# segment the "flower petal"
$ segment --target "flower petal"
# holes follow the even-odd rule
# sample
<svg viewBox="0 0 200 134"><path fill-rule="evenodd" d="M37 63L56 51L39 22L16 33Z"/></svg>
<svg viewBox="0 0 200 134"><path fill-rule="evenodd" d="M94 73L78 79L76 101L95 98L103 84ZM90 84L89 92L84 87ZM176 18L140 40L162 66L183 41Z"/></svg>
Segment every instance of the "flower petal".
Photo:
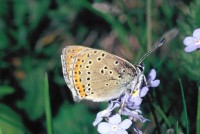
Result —
<svg viewBox="0 0 200 134"><path fill-rule="evenodd" d="M97 131L102 134L106 134L111 132L112 131L111 126L112 128L111 124L110 124L106 122L101 122L98 126Z"/></svg>
<svg viewBox="0 0 200 134"><path fill-rule="evenodd" d="M160 84L160 80L153 80L155 81L151 81L151 87L156 87Z"/></svg>
<svg viewBox="0 0 200 134"><path fill-rule="evenodd" d="M195 45L190 45L188 46L184 49L186 53L187 52L191 52L197 49L197 46Z"/></svg>
<svg viewBox="0 0 200 134"><path fill-rule="evenodd" d="M142 88L140 92L140 97L144 97L147 93L149 90L150 89L146 86Z"/></svg>
<svg viewBox="0 0 200 134"><path fill-rule="evenodd" d="M121 128L126 130L127 129L132 125L132 121L130 119L126 119L120 123L119 126Z"/></svg>
<svg viewBox="0 0 200 134"><path fill-rule="evenodd" d="M142 102L143 99L139 97L135 97L134 105L137 106L139 106Z"/></svg>
<svg viewBox="0 0 200 134"><path fill-rule="evenodd" d="M139 120L144 123L144 122L149 121L151 120L145 118L141 115L138 115L137 118Z"/></svg>
<svg viewBox="0 0 200 134"><path fill-rule="evenodd" d="M190 45L194 45L195 43L195 38L190 36L188 37L186 37L183 42L185 44L183 45L189 46Z"/></svg>
<svg viewBox="0 0 200 134"><path fill-rule="evenodd" d="M109 123L112 124L119 124L121 121L121 116L118 114L114 115L113 116L109 118Z"/></svg>
<svg viewBox="0 0 200 134"><path fill-rule="evenodd" d="M142 130L141 132L138 128L134 127L134 131L138 134L142 134Z"/></svg>
<svg viewBox="0 0 200 134"><path fill-rule="evenodd" d="M116 108L121 106L120 105L119 103L115 103L113 107L112 106L111 111Z"/></svg>
<svg viewBox="0 0 200 134"><path fill-rule="evenodd" d="M150 81L154 80L156 76L156 72L155 69L151 69L150 74L149 72L148 80Z"/></svg>
<svg viewBox="0 0 200 134"><path fill-rule="evenodd" d="M100 111L101 112L97 113L97 117L95 118L108 117L111 113L112 112L108 109L104 109L106 110Z"/></svg>
<svg viewBox="0 0 200 134"><path fill-rule="evenodd" d="M124 108L121 113L123 115L127 116L131 116L132 115L132 111L130 109L126 108Z"/></svg>
<svg viewBox="0 0 200 134"><path fill-rule="evenodd" d="M130 102L129 106L132 102L132 105L136 106L135 105L137 106L141 104L142 100L139 96L131 96L129 99L129 104Z"/></svg>
<svg viewBox="0 0 200 134"><path fill-rule="evenodd" d="M200 39L200 28L199 28L195 30L194 29L193 36L194 37L198 39Z"/></svg>
<svg viewBox="0 0 200 134"><path fill-rule="evenodd" d="M104 118L96 118L94 122L93 121L93 126L95 126L100 123L103 119Z"/></svg>
<svg viewBox="0 0 200 134"><path fill-rule="evenodd" d="M128 132L124 130L119 130L114 134L128 134Z"/></svg>

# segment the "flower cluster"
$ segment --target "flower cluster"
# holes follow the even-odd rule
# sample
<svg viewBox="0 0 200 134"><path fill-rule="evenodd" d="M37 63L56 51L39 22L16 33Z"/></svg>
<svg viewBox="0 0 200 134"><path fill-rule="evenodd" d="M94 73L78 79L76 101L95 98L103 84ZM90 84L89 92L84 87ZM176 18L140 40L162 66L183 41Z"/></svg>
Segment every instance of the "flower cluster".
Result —
<svg viewBox="0 0 200 134"><path fill-rule="evenodd" d="M194 29L193 36L189 36L185 38L183 42L186 47L184 50L186 51L184 52L191 52L196 50L200 50L200 28L199 28L195 30Z"/></svg>
<svg viewBox="0 0 200 134"><path fill-rule="evenodd" d="M158 86L160 82L159 80L155 80L156 76L156 70L152 69L149 74L147 81L147 85L137 90L131 91L129 94L128 92L123 95L119 98L115 100L110 101L108 107L104 110L98 113L94 122L93 123L94 126L98 125L98 129L97 129L100 134L128 134L126 130L131 126L133 126L133 130L138 134L142 134L142 133L139 129L135 127L133 123L137 121L145 122L149 120L147 119L142 116L142 112L140 109L140 103L141 105L143 99L141 98L146 95L149 90L149 87L156 87ZM121 115L129 117L126 119L122 121L121 116Z"/></svg>

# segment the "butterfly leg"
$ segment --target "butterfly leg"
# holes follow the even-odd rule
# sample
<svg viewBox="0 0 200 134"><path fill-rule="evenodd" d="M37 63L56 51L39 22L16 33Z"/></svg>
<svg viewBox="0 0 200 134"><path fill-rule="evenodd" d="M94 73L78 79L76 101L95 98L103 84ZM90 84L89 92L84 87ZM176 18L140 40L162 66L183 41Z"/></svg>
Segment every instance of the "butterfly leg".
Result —
<svg viewBox="0 0 200 134"><path fill-rule="evenodd" d="M125 93L124 97L121 104L119 113L121 114L121 113L124 109L125 106L126 108L126 102L129 96L130 92L130 91L127 90Z"/></svg>
<svg viewBox="0 0 200 134"><path fill-rule="evenodd" d="M143 74L143 79L144 85L142 86L149 86L149 83L148 83L146 78Z"/></svg>
<svg viewBox="0 0 200 134"><path fill-rule="evenodd" d="M143 86L143 82L146 86L147 84L146 78L143 74L139 76L137 83L134 89L131 90L134 91L141 89L140 88Z"/></svg>

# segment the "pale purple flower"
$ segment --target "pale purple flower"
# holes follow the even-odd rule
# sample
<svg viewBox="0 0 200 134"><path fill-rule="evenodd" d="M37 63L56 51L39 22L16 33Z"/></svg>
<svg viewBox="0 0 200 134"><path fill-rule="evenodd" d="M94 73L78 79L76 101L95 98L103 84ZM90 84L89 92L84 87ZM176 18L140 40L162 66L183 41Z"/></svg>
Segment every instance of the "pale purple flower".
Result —
<svg viewBox="0 0 200 134"><path fill-rule="evenodd" d="M183 42L186 47L184 50L186 51L184 52L190 52L200 49L200 28L199 28L195 30L194 31L192 36L190 36L186 37Z"/></svg>
<svg viewBox="0 0 200 134"><path fill-rule="evenodd" d="M116 114L109 118L108 122L103 122L99 123L98 128L98 132L101 134L127 134L129 133L125 130L127 129L131 126L132 122L130 119L126 119L122 121L121 120L121 116L118 114Z"/></svg>
<svg viewBox="0 0 200 134"><path fill-rule="evenodd" d="M144 123L144 122L148 121L150 121L142 116L142 112L138 109L134 110L131 110L127 108L124 108L124 109L121 114L124 115L128 116L128 117L134 121L137 121L138 120Z"/></svg>
<svg viewBox="0 0 200 134"><path fill-rule="evenodd" d="M160 80L156 79L155 81L156 76L156 72L155 69L151 69L151 70L148 76L148 80L147 80L151 88L152 87L156 87L160 84Z"/></svg>
<svg viewBox="0 0 200 134"><path fill-rule="evenodd" d="M142 134L142 131L137 128L134 127L134 131L138 134Z"/></svg>
<svg viewBox="0 0 200 134"><path fill-rule="evenodd" d="M149 90L149 89L146 85L144 88L143 86L141 90L140 91L140 97L142 97L146 96L146 95Z"/></svg>
<svg viewBox="0 0 200 134"><path fill-rule="evenodd" d="M127 104L127 106L131 109L135 109L139 108L139 107L142 102L142 97L144 97L147 93L149 90L148 86L149 87L156 87L160 84L160 80L154 78L156 78L156 73L155 69L152 69L149 74L148 76L147 83L149 85L142 87L143 88L137 90L133 90L133 93L131 94L127 94L126 97L127 99L125 100Z"/></svg>
<svg viewBox="0 0 200 134"><path fill-rule="evenodd" d="M149 85L147 85L143 87L142 88L140 92L140 97L144 97L147 93L149 90L148 86L149 87L156 87L160 84L160 80L154 78L156 78L156 73L155 69L151 69L151 70L148 76L147 83Z"/></svg>
<svg viewBox="0 0 200 134"><path fill-rule="evenodd" d="M118 98L110 101L109 104L108 108L98 113L94 122L93 123L94 126L98 125L98 132L101 134L128 134L126 130L127 129L132 125L133 126L133 130L138 134L142 134L142 133L139 129L135 127L133 122L139 121L145 123L143 122L150 121L142 116L142 111L140 110L140 106L142 102L142 97L144 97L147 93L149 91L149 87L157 87L161 81L154 78L156 78L156 70L152 69L149 74L147 80L147 84L145 86L143 84L146 84L145 82L142 82L142 86L143 86L145 87L138 87L134 88L129 92L129 91L126 92ZM121 122L121 117L120 115L126 116L130 119L125 119L125 120ZM114 115L112 114L117 113L119 114ZM140 85L140 83L137 84ZM104 121L104 122L101 121L105 120Z"/></svg>
<svg viewBox="0 0 200 134"><path fill-rule="evenodd" d="M141 91L137 90L135 91L133 91L135 92L131 94L125 93L127 94L123 96L121 100L121 102L124 102L127 108L128 107L130 109L139 109L140 104L142 103L142 99L139 95L139 92Z"/></svg>
<svg viewBox="0 0 200 134"><path fill-rule="evenodd" d="M104 117L108 117L112 114L111 113L113 110L114 109L121 106L120 105L119 103L115 103L114 101L111 101L110 104L105 110L101 111L98 113L97 114L95 121L93 122L93 126L95 126L100 123L103 119Z"/></svg>

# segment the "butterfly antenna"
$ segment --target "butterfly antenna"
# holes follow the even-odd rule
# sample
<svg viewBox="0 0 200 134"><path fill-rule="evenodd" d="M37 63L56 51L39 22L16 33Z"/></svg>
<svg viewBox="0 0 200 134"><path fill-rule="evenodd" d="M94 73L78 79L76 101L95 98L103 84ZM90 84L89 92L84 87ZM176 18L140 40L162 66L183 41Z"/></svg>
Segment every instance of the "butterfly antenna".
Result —
<svg viewBox="0 0 200 134"><path fill-rule="evenodd" d="M166 38L162 38L164 39L161 39L161 41L151 49L145 54L144 54L142 58L140 59L138 64L142 64L146 57L148 56L158 48L163 45L166 41Z"/></svg>

